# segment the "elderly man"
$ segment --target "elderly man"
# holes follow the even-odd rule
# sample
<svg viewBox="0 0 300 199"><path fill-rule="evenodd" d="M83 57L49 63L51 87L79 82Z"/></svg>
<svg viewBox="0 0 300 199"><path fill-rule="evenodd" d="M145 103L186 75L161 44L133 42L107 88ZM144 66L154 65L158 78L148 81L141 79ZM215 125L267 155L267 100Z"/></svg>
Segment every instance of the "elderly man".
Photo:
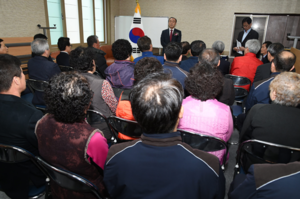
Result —
<svg viewBox="0 0 300 199"><path fill-rule="evenodd" d="M271 71L271 63L274 58L274 56L284 50L284 46L280 43L274 43L270 45L267 50L267 57L269 61L269 63L264 64L257 67L256 73L255 75L254 82L256 82L267 78L270 77Z"/></svg>
<svg viewBox="0 0 300 199"><path fill-rule="evenodd" d="M206 45L203 41L199 40L196 40L191 43L191 56L186 60L181 62L180 65L181 68L186 71L189 72L190 68L194 66L197 62L198 64L198 57L201 52L205 49L206 49Z"/></svg>
<svg viewBox="0 0 300 199"><path fill-rule="evenodd" d="M223 59L220 59L220 66L219 64L218 68L224 76L225 75L229 73L230 62L227 61ZM225 44L221 41L215 41L212 46L212 48L216 50L220 55L222 54L225 48Z"/></svg>
<svg viewBox="0 0 300 199"><path fill-rule="evenodd" d="M3 40L3 39L0 38L0 54L7 54L8 52L8 46L7 48Z"/></svg>
<svg viewBox="0 0 300 199"><path fill-rule="evenodd" d="M256 54L259 52L260 48L260 42L256 39L251 39L246 42L245 49L244 51L245 55L241 57L235 57L233 61L231 67L230 74L234 75L239 76L247 77L251 82L252 83L254 79L255 73L258 66L262 64L260 60L256 58ZM249 85L244 87L245 89L249 90L250 86Z"/></svg>
<svg viewBox="0 0 300 199"><path fill-rule="evenodd" d="M13 145L26 149L35 155L39 155L37 139L35 133L35 126L38 120L43 116L42 112L38 110L30 103L20 98L21 93L26 87L25 75L23 73L20 60L12 55L0 55L0 119L1 123L0 134L0 139L2 144ZM14 164L0 163L0 185L2 190L11 198L28 198L29 184L32 183L37 187L41 186L45 184L45 177L41 171L29 160L18 164Z"/></svg>
<svg viewBox="0 0 300 199"><path fill-rule="evenodd" d="M160 74L154 73L146 77L137 84L132 90L130 94L130 100L132 107L132 112L137 121L144 131L141 139L112 146L109 151L105 166L103 180L111 197L114 198L185 198L193 199L200 198L224 198L225 184L224 176L219 164L218 158L205 152L192 148L188 145L182 142L180 134L177 130L178 123L183 114L182 102L183 98L183 91L182 87L178 81L172 78L170 74Z"/></svg>
<svg viewBox="0 0 300 199"><path fill-rule="evenodd" d="M106 60L104 56L107 54L104 51L100 50L100 43L98 38L96 35L92 35L87 38L88 49L89 48L94 51L95 56L94 58L96 66L96 71L98 72L99 76L103 78L104 80L106 77L106 76L105 72L104 72L107 67Z"/></svg>
<svg viewBox="0 0 300 199"><path fill-rule="evenodd" d="M235 95L234 88L232 80L227 78L223 77L224 82L222 90L216 98L219 101L229 106L233 105L235 99ZM202 51L199 56L199 61L200 63L205 62L210 63L208 64L214 67L219 67L220 63L220 54L214 49L206 49Z"/></svg>
<svg viewBox="0 0 300 199"><path fill-rule="evenodd" d="M162 56L157 56L153 55L152 51L153 49L152 43L151 39L147 36L145 36L140 38L139 38L137 42L138 47L142 52L142 56L138 57L134 59L135 64L140 60L145 57L153 57L160 61L162 65L163 63L164 65L164 57Z"/></svg>
<svg viewBox="0 0 300 199"><path fill-rule="evenodd" d="M161 44L163 47L163 55L164 53L165 47L166 47L168 43L172 42L176 42L180 43L182 35L181 36L181 31L177 29L175 29L175 27L177 23L177 19L173 17L170 17L168 23L169 28L167 29L162 31L160 41L161 39Z"/></svg>
<svg viewBox="0 0 300 199"><path fill-rule="evenodd" d="M261 53L262 57L261 61L265 64L270 62L268 59L267 51L268 47L273 43L269 41L265 41L262 45L261 49Z"/></svg>
<svg viewBox="0 0 300 199"><path fill-rule="evenodd" d="M50 51L49 46L47 40L38 38L34 40L31 44L31 49L35 56L28 61L28 74L30 79L49 81L52 76L61 72L59 66L55 63L51 61L48 60L49 54L50 56ZM43 98L43 93L38 91L36 91L33 98L32 103L35 105L45 105Z"/></svg>

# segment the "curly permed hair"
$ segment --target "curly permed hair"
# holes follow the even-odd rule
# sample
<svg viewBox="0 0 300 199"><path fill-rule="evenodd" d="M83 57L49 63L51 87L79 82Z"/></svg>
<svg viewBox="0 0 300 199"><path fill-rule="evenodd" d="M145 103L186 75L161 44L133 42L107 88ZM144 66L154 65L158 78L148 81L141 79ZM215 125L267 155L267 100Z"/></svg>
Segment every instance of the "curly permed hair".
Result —
<svg viewBox="0 0 300 199"><path fill-rule="evenodd" d="M80 122L84 121L86 115L85 111L89 108L93 95L93 91L90 90L89 84L85 77L84 77L77 72L71 71L73 72L63 72L55 76L50 80L49 85L46 89L44 99L46 103L47 107L49 113L54 115L55 120L59 122L67 123L71 123Z"/></svg>
<svg viewBox="0 0 300 199"><path fill-rule="evenodd" d="M95 55L94 51L92 49L86 48L80 46L75 49L71 51L70 56L70 66L79 71L85 73L89 71L93 71L94 64L93 63L93 62Z"/></svg>
<svg viewBox="0 0 300 199"><path fill-rule="evenodd" d="M138 61L136 65L135 64L134 73L134 80L135 78L134 84L138 84L137 83L148 75L157 72L163 72L163 68L161 63L156 58L152 57L145 57Z"/></svg>
<svg viewBox="0 0 300 199"><path fill-rule="evenodd" d="M131 56L132 52L132 47L128 40L123 39L119 39L115 41L112 46L112 51L113 55L116 60L125 60L129 57Z"/></svg>
<svg viewBox="0 0 300 199"><path fill-rule="evenodd" d="M190 72L188 76L185 81L185 87L186 89L193 97L202 101L205 101L209 99L213 99L219 94L222 89L223 83L223 79L222 75L217 68L216 68L212 66L208 63L197 63L195 66L190 69Z"/></svg>

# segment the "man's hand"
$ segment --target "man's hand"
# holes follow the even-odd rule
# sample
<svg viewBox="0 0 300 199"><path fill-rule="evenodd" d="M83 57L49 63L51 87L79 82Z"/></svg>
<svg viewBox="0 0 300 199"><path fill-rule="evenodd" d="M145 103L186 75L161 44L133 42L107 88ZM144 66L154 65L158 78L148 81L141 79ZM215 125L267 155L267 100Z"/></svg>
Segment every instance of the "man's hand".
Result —
<svg viewBox="0 0 300 199"><path fill-rule="evenodd" d="M234 47L233 50L235 50L237 53L239 50L239 48L238 47Z"/></svg>
<svg viewBox="0 0 300 199"><path fill-rule="evenodd" d="M244 47L240 47L239 49L240 51L244 51L246 49Z"/></svg>

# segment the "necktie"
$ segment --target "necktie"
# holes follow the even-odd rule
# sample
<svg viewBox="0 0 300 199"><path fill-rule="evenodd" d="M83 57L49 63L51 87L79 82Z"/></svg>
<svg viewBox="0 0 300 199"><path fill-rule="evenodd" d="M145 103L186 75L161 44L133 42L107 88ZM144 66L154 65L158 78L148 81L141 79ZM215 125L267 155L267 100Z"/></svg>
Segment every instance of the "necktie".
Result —
<svg viewBox="0 0 300 199"><path fill-rule="evenodd" d="M170 37L170 41L172 41L172 31L174 30L171 30Z"/></svg>

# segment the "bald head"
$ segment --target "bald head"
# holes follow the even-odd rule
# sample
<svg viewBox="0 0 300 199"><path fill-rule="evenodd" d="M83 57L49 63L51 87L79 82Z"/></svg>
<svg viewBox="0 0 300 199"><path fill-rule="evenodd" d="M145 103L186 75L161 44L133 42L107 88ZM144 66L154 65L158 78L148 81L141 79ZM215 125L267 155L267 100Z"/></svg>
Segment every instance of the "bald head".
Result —
<svg viewBox="0 0 300 199"><path fill-rule="evenodd" d="M206 49L202 51L199 56L198 61L201 63L207 63L215 67L217 67L219 64L220 58L220 54L214 49Z"/></svg>
<svg viewBox="0 0 300 199"><path fill-rule="evenodd" d="M276 72L279 72L290 71L294 68L295 60L296 62L296 57L292 52L286 51L281 51L281 52L275 55L272 65L272 72L274 72L274 68Z"/></svg>

